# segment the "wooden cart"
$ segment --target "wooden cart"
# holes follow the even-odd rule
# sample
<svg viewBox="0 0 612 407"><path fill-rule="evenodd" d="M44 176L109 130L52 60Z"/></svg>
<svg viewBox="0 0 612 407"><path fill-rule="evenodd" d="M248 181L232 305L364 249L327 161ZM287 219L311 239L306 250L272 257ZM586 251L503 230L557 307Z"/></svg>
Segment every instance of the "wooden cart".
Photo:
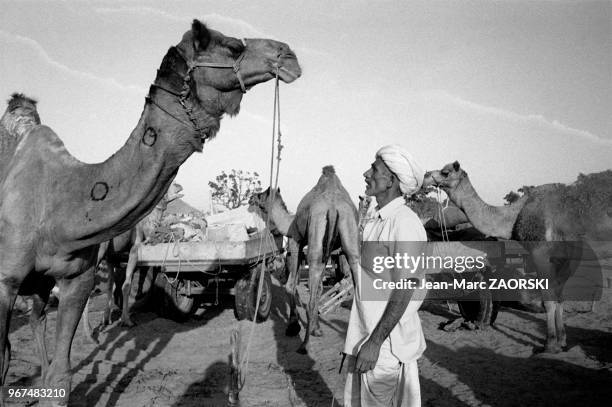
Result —
<svg viewBox="0 0 612 407"><path fill-rule="evenodd" d="M263 286L256 321L265 321L270 313L272 299L270 272L285 265L280 255L282 251L282 237L274 237L267 230L250 235L245 241L215 240L206 240L198 242L184 242L164 243L153 245L144 245L139 248L138 265L156 267L158 271L155 281L157 290L165 294L163 308L165 314L175 319L183 319L192 313L196 300L210 292L207 288L216 287L215 295L219 296L219 286L222 290L230 286L229 292L234 295L235 314L239 320L244 319L254 320L260 272L263 272ZM202 298L211 303L210 299Z"/></svg>

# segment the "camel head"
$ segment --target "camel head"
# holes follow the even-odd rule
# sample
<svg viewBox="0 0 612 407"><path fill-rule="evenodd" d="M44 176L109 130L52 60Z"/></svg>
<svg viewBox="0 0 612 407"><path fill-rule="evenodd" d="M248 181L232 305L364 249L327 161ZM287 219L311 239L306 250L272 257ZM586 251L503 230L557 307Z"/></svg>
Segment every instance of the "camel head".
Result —
<svg viewBox="0 0 612 407"><path fill-rule="evenodd" d="M438 187L447 192L455 189L462 179L467 178L467 173L460 166L459 161L454 162L446 165L440 170L436 170L428 172L425 174L422 188L427 188L433 186Z"/></svg>
<svg viewBox="0 0 612 407"><path fill-rule="evenodd" d="M28 97L21 93L13 93L8 101L8 105L6 110L0 121L1 124L10 134L21 135L28 129L33 126L42 124L36 107L37 101Z"/></svg>
<svg viewBox="0 0 612 407"><path fill-rule="evenodd" d="M253 193L249 199L249 204L257 207L261 210L263 214L268 214L273 206L274 205L278 205L286 211L288 210L280 193L280 188L272 188L268 187L265 191Z"/></svg>
<svg viewBox="0 0 612 407"><path fill-rule="evenodd" d="M218 122L223 114L236 115L239 111L240 104L243 94L251 87L274 78L277 72L280 79L288 84L301 76L301 70L296 55L287 44L269 39L248 39L242 40L227 36L209 28L198 20L194 20L191 29L184 34L180 43L170 49L163 60L154 84L151 89L150 98L155 100L155 93L162 92L180 97L190 121L194 123L203 140L214 137L219 129ZM195 149L201 151L201 146L194 145Z"/></svg>

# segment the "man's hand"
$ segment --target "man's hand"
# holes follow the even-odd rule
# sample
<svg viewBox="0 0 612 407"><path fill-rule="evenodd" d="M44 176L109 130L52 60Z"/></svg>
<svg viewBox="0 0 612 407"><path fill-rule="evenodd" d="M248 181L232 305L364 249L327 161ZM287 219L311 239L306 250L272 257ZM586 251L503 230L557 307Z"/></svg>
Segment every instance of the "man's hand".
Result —
<svg viewBox="0 0 612 407"><path fill-rule="evenodd" d="M379 355L381 344L375 342L370 339L368 339L361 347L356 359L355 364L354 372L361 374L365 373L370 370L373 370L377 362Z"/></svg>

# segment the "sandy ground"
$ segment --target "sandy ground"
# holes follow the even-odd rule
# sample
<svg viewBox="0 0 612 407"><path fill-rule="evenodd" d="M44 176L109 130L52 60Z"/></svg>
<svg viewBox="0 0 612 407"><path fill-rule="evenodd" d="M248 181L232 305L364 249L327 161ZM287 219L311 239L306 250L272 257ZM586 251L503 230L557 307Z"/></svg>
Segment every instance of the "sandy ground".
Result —
<svg viewBox="0 0 612 407"><path fill-rule="evenodd" d="M556 355L534 355L534 349L542 345L544 338L544 315L502 308L495 326L486 330L445 332L439 329L440 324L458 317L456 306L450 310L446 303L426 303L420 312L428 349L419 361L423 406L584 406L609 405L612 395L612 288L603 288L603 299L595 303L593 312L588 304L569 304L566 316L569 351ZM100 346L89 344L79 326L73 347L72 360L74 375L70 406L174 406L225 406L227 398L229 339L233 328L241 330L244 347L251 328L251 322L235 320L230 298L221 298L220 306L208 308L200 317L181 324L159 317L153 312L135 311L133 317L138 326L129 329L114 325L99 333ZM286 317L284 290L275 281L273 309L269 320L255 327L246 384L240 394L241 406L341 406L344 377L337 373L349 311L341 308L326 316L322 322L324 337L313 339L309 356L295 353L301 339L285 337ZM38 383L40 371L26 314L15 313L11 326L12 357L7 385L32 385ZM94 297L91 315L92 324L97 326L101 322L104 296ZM52 353L56 311L49 312L48 343ZM301 287L302 298L306 300L306 289ZM608 265L608 273L612 278L612 265Z"/></svg>

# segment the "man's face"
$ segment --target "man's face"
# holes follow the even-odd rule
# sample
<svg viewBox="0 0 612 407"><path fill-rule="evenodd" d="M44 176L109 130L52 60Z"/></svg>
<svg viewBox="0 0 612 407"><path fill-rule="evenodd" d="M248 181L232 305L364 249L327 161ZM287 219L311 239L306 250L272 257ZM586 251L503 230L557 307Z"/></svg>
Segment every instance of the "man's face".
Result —
<svg viewBox="0 0 612 407"><path fill-rule="evenodd" d="M366 187L365 194L369 196L375 196L381 193L383 193L393 185L393 174L379 157L371 165L371 166L363 175L365 178Z"/></svg>

